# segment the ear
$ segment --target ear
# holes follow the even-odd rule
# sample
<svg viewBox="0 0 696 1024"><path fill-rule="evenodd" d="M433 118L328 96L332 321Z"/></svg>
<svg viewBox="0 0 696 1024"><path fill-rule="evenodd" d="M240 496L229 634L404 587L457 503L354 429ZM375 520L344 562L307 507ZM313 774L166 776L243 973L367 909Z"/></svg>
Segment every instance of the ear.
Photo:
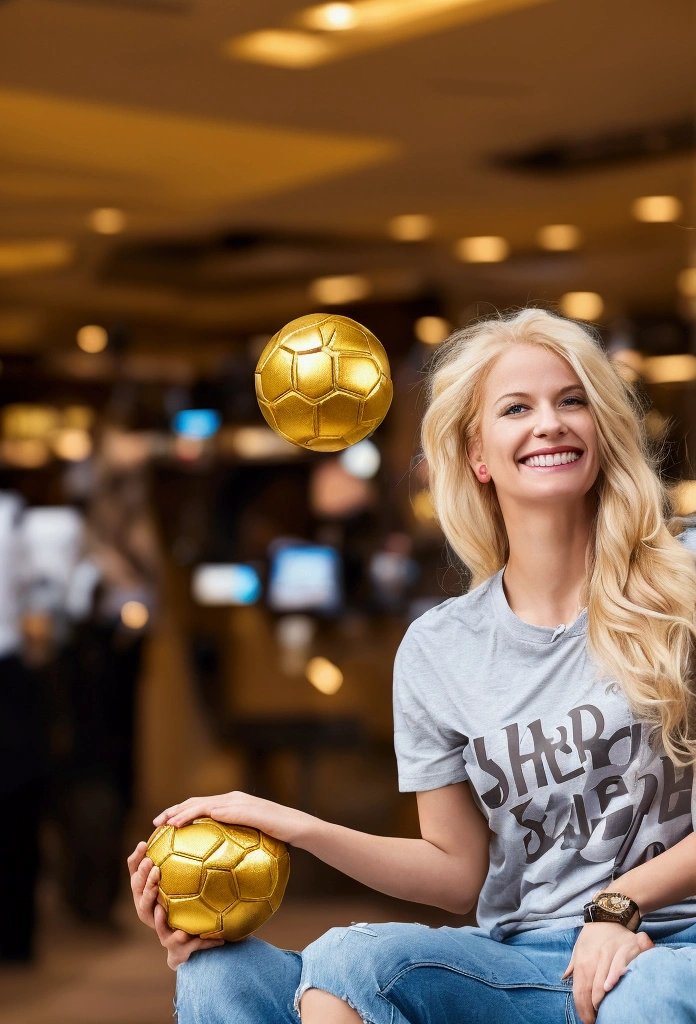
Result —
<svg viewBox="0 0 696 1024"><path fill-rule="evenodd" d="M469 443L467 447L467 458L476 476L478 477L478 469L481 464L485 462L482 451L480 440L478 436L474 436Z"/></svg>

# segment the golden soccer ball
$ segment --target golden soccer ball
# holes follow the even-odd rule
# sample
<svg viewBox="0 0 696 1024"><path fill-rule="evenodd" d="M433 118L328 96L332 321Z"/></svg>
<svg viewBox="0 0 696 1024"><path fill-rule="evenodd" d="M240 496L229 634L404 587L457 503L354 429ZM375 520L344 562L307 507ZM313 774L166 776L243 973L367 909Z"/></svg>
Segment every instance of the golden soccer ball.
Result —
<svg viewBox="0 0 696 1024"><path fill-rule="evenodd" d="M250 934L268 919L280 905L289 876L289 854L284 843L256 829L221 823L209 818L201 818L184 827L160 826L148 840L147 854L161 870L158 901L166 909L168 926L195 935L211 932L220 933L227 941L236 941Z"/></svg>
<svg viewBox="0 0 696 1024"><path fill-rule="evenodd" d="M380 424L389 409L393 392L387 355L381 343L367 328L345 316L320 313L297 318L281 329L268 343L261 354L255 372L256 395L264 418L275 431L287 440L301 447L322 452L339 451L363 439Z"/></svg>

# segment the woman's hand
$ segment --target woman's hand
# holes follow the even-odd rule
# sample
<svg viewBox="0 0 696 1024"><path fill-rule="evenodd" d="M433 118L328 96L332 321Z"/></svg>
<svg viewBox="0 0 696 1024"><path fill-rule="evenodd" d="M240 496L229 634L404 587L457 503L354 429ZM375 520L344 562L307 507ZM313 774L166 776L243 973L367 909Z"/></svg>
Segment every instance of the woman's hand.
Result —
<svg viewBox="0 0 696 1024"><path fill-rule="evenodd" d="M159 869L146 854L147 843L140 842L127 861L131 878L131 888L137 913L140 920L149 927L155 929L162 945L167 949L167 965L173 970L188 959L192 952L222 945L224 940L214 933L208 933L201 936L192 936L181 930L173 930L168 926L164 909L157 903L157 899L160 874Z"/></svg>
<svg viewBox="0 0 696 1024"><path fill-rule="evenodd" d="M210 817L221 822L260 829L273 837L289 843L295 842L311 817L301 811L238 791L206 797L192 797L161 812L153 821L155 826L168 825L181 826L201 817Z"/></svg>
<svg viewBox="0 0 696 1024"><path fill-rule="evenodd" d="M594 1024L600 1002L625 972L628 964L641 953L655 945L645 932L633 932L621 924L608 922L592 922L584 925L576 941L569 964L562 977L573 975L573 995L577 1012L584 1024Z"/></svg>

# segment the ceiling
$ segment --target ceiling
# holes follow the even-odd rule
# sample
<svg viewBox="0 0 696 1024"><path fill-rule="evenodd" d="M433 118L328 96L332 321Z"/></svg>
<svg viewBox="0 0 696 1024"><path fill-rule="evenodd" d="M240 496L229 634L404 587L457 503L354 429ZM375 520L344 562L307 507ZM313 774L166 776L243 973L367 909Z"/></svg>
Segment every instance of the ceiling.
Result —
<svg viewBox="0 0 696 1024"><path fill-rule="evenodd" d="M556 174L501 167L499 158L553 145L566 146L633 132L638 138L695 116L696 77L693 0L528 0L519 8L495 1L474 20L428 29L313 68L285 69L229 59L224 44L246 32L290 25L302 4L276 0L234 5L222 0L10 0L0 7L0 241L65 240L73 254L64 266L40 272L0 272L0 345L7 350L73 346L75 328L88 317L127 321L144 344L163 345L166 337L272 330L308 309L307 282L320 274L367 272L377 301L438 294L447 315L456 322L476 303L554 302L565 290L596 290L606 298L604 321L629 313L673 314L677 306L676 274L689 262L693 228L694 153L650 152ZM501 234L511 243L511 257L499 265L464 265L450 250L458 236ZM634 197L674 193L686 210L677 224L639 225L630 216ZM427 243L401 245L386 238L388 218L413 211L434 216L435 236ZM534 233L546 223L578 224L586 241L578 253L553 255L539 250ZM120 236L96 236L87 225L88 212L99 205L124 209L127 227Z"/></svg>

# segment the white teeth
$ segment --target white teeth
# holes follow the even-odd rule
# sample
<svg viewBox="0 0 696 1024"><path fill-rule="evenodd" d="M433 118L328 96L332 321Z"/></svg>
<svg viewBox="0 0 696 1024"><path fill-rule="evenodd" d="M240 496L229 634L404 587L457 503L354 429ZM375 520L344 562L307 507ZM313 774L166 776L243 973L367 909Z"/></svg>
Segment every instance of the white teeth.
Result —
<svg viewBox="0 0 696 1024"><path fill-rule="evenodd" d="M532 456L523 460L526 465L537 467L544 467L565 464L576 461L580 458L580 453L572 452L564 452L546 455Z"/></svg>

